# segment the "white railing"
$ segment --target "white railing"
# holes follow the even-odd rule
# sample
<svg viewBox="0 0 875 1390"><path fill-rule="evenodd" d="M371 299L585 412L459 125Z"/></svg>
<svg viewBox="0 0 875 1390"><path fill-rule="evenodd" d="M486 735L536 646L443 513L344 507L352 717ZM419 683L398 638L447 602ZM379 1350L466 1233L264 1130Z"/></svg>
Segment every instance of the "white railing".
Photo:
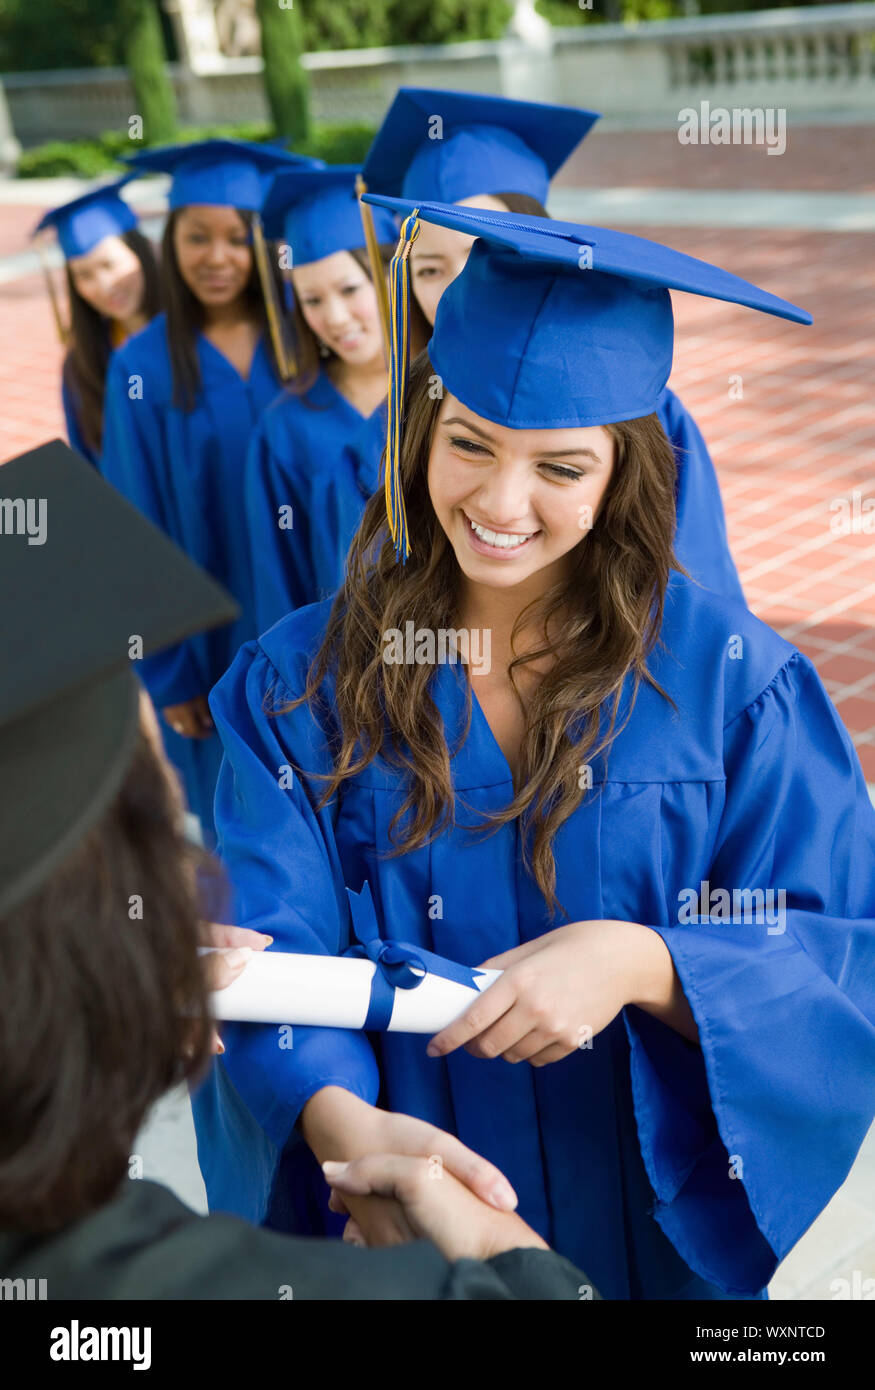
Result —
<svg viewBox="0 0 875 1390"><path fill-rule="evenodd" d="M327 124L356 121L377 124L399 84L457 88L591 106L619 121L673 123L680 108L707 98L714 106L786 106L791 122L825 113L875 119L875 2L729 14L626 25L591 25L553 30L549 46L533 48L516 38L438 46L414 46L309 54L303 60L310 73L313 118ZM86 137L110 129L124 130L135 107L125 69L93 69L13 74L2 76L14 131L25 146L54 138ZM259 58L214 58L197 61L196 68L170 65L181 116L188 123L204 124L267 120Z"/></svg>

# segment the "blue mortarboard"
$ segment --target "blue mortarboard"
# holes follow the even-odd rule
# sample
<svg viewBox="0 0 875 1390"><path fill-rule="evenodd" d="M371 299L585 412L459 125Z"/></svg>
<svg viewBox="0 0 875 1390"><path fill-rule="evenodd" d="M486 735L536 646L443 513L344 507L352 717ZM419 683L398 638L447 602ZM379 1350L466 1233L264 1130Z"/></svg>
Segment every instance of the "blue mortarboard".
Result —
<svg viewBox="0 0 875 1390"><path fill-rule="evenodd" d="M321 259L337 251L363 248L366 244L361 215L355 190L355 178L359 171L358 166L328 166L323 168L283 170L273 177L261 213L264 233L268 239L285 241L291 247L293 265L302 265ZM384 209L377 207L374 219L377 242L396 243L398 232L394 216Z"/></svg>
<svg viewBox="0 0 875 1390"><path fill-rule="evenodd" d="M476 195L512 192L529 195L545 203L551 178L598 119L598 112L470 93L418 88L400 88L370 149L362 171L368 190L388 195L450 203Z"/></svg>
<svg viewBox="0 0 875 1390"><path fill-rule="evenodd" d="M62 252L67 259L87 254L107 236L123 234L137 226L137 214L119 195L119 190L134 178L135 174L129 174L114 182L97 187L69 202L46 212L34 230L34 235L50 226L55 228Z"/></svg>
<svg viewBox="0 0 875 1390"><path fill-rule="evenodd" d="M225 206L252 211L261 209L269 179L281 168L300 167L320 167L322 162L289 152L276 146L224 139L212 139L205 141L145 150L124 160L141 173L165 173L173 176L167 204L171 210L194 204Z"/></svg>
<svg viewBox="0 0 875 1390"><path fill-rule="evenodd" d="M632 234L546 219L368 195L366 201L391 208L406 218L390 279L393 307L393 350L390 365L390 410L386 484L393 539L406 541L402 500L396 491L400 432L407 367L406 255L420 219L477 237L464 269L441 296L428 352L444 387L479 416L511 428L544 429L601 425L653 414L672 367L673 323L670 288L720 299L806 324L813 322L809 313L717 267Z"/></svg>

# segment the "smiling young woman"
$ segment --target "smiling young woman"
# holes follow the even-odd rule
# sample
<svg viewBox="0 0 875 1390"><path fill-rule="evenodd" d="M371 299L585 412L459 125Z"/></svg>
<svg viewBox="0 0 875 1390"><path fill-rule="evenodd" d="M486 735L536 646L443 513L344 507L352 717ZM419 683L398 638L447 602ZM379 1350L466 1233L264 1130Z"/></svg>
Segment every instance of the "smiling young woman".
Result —
<svg viewBox="0 0 875 1390"><path fill-rule="evenodd" d="M129 177L104 185L46 213L35 231L54 227L64 258L70 312L69 325L63 330L67 347L62 372L62 400L70 445L96 466L102 444L102 423L106 377L111 352L152 319L161 307L158 268L152 244L138 229L136 213L120 196L120 188L129 181Z"/></svg>
<svg viewBox="0 0 875 1390"><path fill-rule="evenodd" d="M239 645L257 632L252 593L251 563L245 529L242 525L245 453L256 421L281 388L281 375L267 330L267 310L254 260L251 223L264 198L269 172L297 162L296 157L275 148L220 140L146 151L132 162L141 170L172 174L162 259L165 311L114 355L108 377L101 471L116 487L231 591L240 606L239 620L219 632L201 635L143 663L143 677L161 717L165 747L182 776L191 810L199 818L206 842L213 843L212 799L222 752L207 707L207 693L229 664Z"/></svg>
<svg viewBox="0 0 875 1390"><path fill-rule="evenodd" d="M435 1126L489 1160L512 1183L527 1221L615 1298L761 1298L775 1268L843 1180L872 1119L875 1048L872 995L875 819L852 745L809 662L738 603L709 594L678 569L673 553L675 458L655 411L672 363L671 288L715 296L805 323L810 315L714 267L624 234L521 217L511 237L500 214L423 203L419 217L478 236L464 269L443 296L428 353L413 366L402 411L390 411L388 494L369 500L335 601L296 612L242 651L210 701L227 752L215 803L222 847L246 924L271 934L279 951L343 953L354 938L348 892L372 891L372 937L406 942L504 974L425 1049L415 1036L296 1028L293 1051L279 1052L272 1028L238 1024L225 1030L226 1051L194 1105L210 1201L281 1227L328 1229L316 1163L397 1149L435 1153ZM420 631L491 627L494 659L485 678L459 665L385 662L383 635L408 623ZM690 885L785 891L787 931L777 936L754 918L717 926L679 915ZM391 1199L347 1195L348 1238L382 1245L405 1239L403 1216ZM270 1163L239 1184L247 1156L269 1143ZM406 216L404 241L414 236L413 203L384 200ZM392 358L395 399L405 385L405 362Z"/></svg>
<svg viewBox="0 0 875 1390"><path fill-rule="evenodd" d="M386 367L377 296L366 254L363 226L354 191L355 168L340 166L319 170L290 171L277 177L264 207L265 233L276 243L288 277L296 371L285 392L264 415L252 437L247 464L246 501L259 629L264 630L293 609L321 598L337 586L349 540L365 500L375 489L385 427ZM395 240L395 223L389 214L377 209L376 229L383 265L388 266Z"/></svg>

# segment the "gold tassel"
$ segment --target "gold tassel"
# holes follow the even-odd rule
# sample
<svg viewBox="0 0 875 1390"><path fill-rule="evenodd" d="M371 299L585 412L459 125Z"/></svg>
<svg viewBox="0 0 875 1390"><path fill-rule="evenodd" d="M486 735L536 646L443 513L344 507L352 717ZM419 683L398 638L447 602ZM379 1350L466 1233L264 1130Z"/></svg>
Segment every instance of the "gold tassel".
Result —
<svg viewBox="0 0 875 1390"><path fill-rule="evenodd" d="M50 267L45 252L44 240L38 236L35 243L41 266L47 285L54 320L59 340L63 346L67 346L69 342L69 329L65 327L62 316L56 288Z"/></svg>
<svg viewBox="0 0 875 1390"><path fill-rule="evenodd" d="M392 259L389 279L392 339L389 369L388 427L384 484L387 518L397 560L404 562L410 553L407 516L401 480L401 440L409 367L410 345L410 316L409 255L412 245L419 233L418 208L403 221L398 245Z"/></svg>
<svg viewBox="0 0 875 1390"><path fill-rule="evenodd" d="M362 197L368 190L360 173L356 177L355 191L358 201L372 277L376 292L382 333L385 361L389 364L391 347L390 312L385 270L379 250L371 206L362 201Z"/></svg>
<svg viewBox="0 0 875 1390"><path fill-rule="evenodd" d="M277 363L283 382L289 382L298 372L293 350L289 344L284 328L284 313L277 296L277 289L270 262L270 257L264 235L260 216L254 212L252 219L253 245L257 269L262 286L263 294L269 329Z"/></svg>

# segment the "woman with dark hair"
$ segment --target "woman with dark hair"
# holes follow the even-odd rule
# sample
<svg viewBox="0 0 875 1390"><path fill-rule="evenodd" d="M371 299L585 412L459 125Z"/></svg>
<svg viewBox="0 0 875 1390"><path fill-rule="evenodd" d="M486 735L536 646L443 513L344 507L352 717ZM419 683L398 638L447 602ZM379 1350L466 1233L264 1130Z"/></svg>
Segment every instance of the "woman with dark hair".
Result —
<svg viewBox="0 0 875 1390"><path fill-rule="evenodd" d="M371 193L526 215L545 216L550 181L597 118L593 112L467 93L415 88L400 88L362 168L365 181ZM721 495L714 466L701 432L677 396L666 385L657 405L657 414L674 451L677 467L675 552L680 562L698 582L720 594L743 600L743 593L729 548ZM423 319L432 326L441 296L463 268L474 240L468 233L424 222L410 252L412 289ZM601 370L601 364L592 363L588 370Z"/></svg>
<svg viewBox="0 0 875 1390"><path fill-rule="evenodd" d="M243 966L233 953L211 954L207 979L197 953L202 943L263 948L268 939L240 928L205 928L201 916L205 873L215 880L218 867L183 838L180 790L162 756L155 718L128 665L128 633L138 632L147 652L184 633L229 620L233 602L59 442L7 464L10 488L35 489L45 500L56 539L44 547L11 542L0 548L0 623L20 658L0 668L0 1099L0 1270L5 1284L37 1276L48 1299L578 1298L587 1276L556 1255L505 1203L502 1211L471 1193L494 1183L499 1175L455 1141L441 1149L444 1181L430 1182L427 1160L399 1152L330 1175L343 1191L387 1193L404 1208L412 1235L434 1238L385 1255L336 1244L290 1241L226 1216L199 1217L149 1176L129 1178L132 1149L149 1110L168 1088L198 1078L211 1051L207 990L225 987ZM464 1185L453 1174L463 1165L470 1178Z"/></svg>
<svg viewBox="0 0 875 1390"><path fill-rule="evenodd" d="M93 464L98 462L101 447L105 382L111 352L153 319L160 309L160 291L157 261L151 241L137 229L137 216L119 194L119 189L131 179L129 175L109 186L104 185L44 215L35 231L54 226L64 256L70 315L68 326L57 324L67 346L62 372L62 398L69 443Z"/></svg>
<svg viewBox="0 0 875 1390"><path fill-rule="evenodd" d="M132 161L140 172L164 171L173 175L162 252L165 311L114 355L107 380L104 440L100 467L105 477L232 592L241 610L236 624L215 634L199 635L144 666L144 680L163 721L167 752L181 773L191 811L198 816L206 844L213 844L212 801L221 752L205 699L241 644L256 632L248 536L242 520L244 464L250 436L260 415L281 388L282 377L268 329L267 308L255 264L251 223L263 200L268 175L280 167L300 163L299 158L272 147L216 140L144 152Z"/></svg>
<svg viewBox="0 0 875 1390"><path fill-rule="evenodd" d="M237 889L239 922L272 935L277 950L337 954L366 939L371 959L392 939L504 974L427 1047L408 1035L295 1028L294 1050L280 1053L270 1027L229 1025L199 1121L210 1205L249 1212L273 1227L299 1220L318 1160L347 1160L442 1129L494 1163L515 1187L523 1217L565 1256L585 1262L605 1297L630 1299L761 1298L776 1267L843 1181L872 1120L875 1068L872 944L875 926L875 819L855 751L809 661L737 602L703 591L675 561L675 459L656 410L673 359L672 287L809 323L807 313L707 263L621 233L428 203L418 216L478 238L463 270L442 297L431 342L410 373L393 353L386 495L371 498L352 548L345 585L333 602L302 609L244 648L210 700L226 753L215 802L221 853ZM346 1194L350 1237L378 1245L404 1237L404 1216L389 1200ZM275 1156L268 1172L251 1166L245 1192L232 1184L260 1139ZM412 202L367 197L405 216L402 251L417 234ZM347 889L373 902L371 925L351 921Z"/></svg>
<svg viewBox="0 0 875 1390"><path fill-rule="evenodd" d="M252 437L246 467L246 510L252 550L258 627L261 632L292 610L324 596L336 588L352 532L367 498L375 490L385 428L386 369L377 289L372 280L360 211L354 189L355 167L337 166L323 169L291 171L276 176L263 209L264 232L274 244L291 302L295 377L262 417ZM385 274L397 237L392 214L376 209L375 232ZM355 440L366 433L374 445L356 452Z"/></svg>

